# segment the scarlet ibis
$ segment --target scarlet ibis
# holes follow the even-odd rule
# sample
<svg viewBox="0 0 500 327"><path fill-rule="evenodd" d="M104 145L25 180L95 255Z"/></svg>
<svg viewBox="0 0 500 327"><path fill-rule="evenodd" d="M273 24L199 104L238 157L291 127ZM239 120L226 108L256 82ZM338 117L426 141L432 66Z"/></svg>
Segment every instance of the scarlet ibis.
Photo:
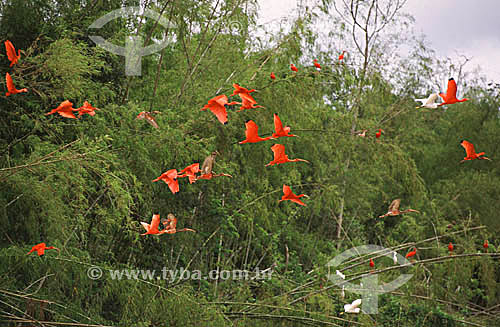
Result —
<svg viewBox="0 0 500 327"><path fill-rule="evenodd" d="M274 80L276 79L275 73L274 75L274 72L271 72L270 77L273 81Z"/></svg>
<svg viewBox="0 0 500 327"><path fill-rule="evenodd" d="M196 180L202 179L209 180L216 177L228 177L232 178L232 175L223 173L216 174L214 173L206 173L208 174L203 174L197 177Z"/></svg>
<svg viewBox="0 0 500 327"><path fill-rule="evenodd" d="M13 82L12 78L9 73L6 73L6 82L8 93L7 91L5 95L8 96L24 92L28 92L29 91L25 88L17 90Z"/></svg>
<svg viewBox="0 0 500 327"><path fill-rule="evenodd" d="M146 233L140 235L147 235L162 234L166 232L164 230L160 231L158 229L160 221L160 215L158 214L153 214L152 219L150 224L149 224L145 222L140 222L143 227L145 228L146 232Z"/></svg>
<svg viewBox="0 0 500 327"><path fill-rule="evenodd" d="M453 104L459 102L464 102L468 100L467 98L461 99L457 99L456 96L457 90L457 86L455 80L451 77L448 82L448 87L446 93L447 94L441 93L439 94L443 100L443 102L438 106L442 106L448 104Z"/></svg>
<svg viewBox="0 0 500 327"><path fill-rule="evenodd" d="M403 211L400 211L399 208L401 200L400 199L396 199L394 200L393 200L388 209L388 211L386 214L379 216L379 218L383 218L387 216L395 216L410 212L415 212L420 213L419 211L412 209L407 209Z"/></svg>
<svg viewBox="0 0 500 327"><path fill-rule="evenodd" d="M448 244L448 248L450 255L451 255L454 248L453 244L451 242Z"/></svg>
<svg viewBox="0 0 500 327"><path fill-rule="evenodd" d="M159 127L154 117L154 115L162 113L159 111L151 111L153 112L146 111L142 111L137 115L136 120L139 120L144 119L151 125L155 128L159 128Z"/></svg>
<svg viewBox="0 0 500 327"><path fill-rule="evenodd" d="M257 143L263 141L265 141L271 139L275 139L272 137L261 138L258 134L258 126L255 122L251 120L247 120L245 124L246 128L245 132L246 138L246 139L240 142L239 143L239 144L252 143Z"/></svg>
<svg viewBox="0 0 500 327"><path fill-rule="evenodd" d="M263 106L255 104L257 103L250 100L250 98L254 101L256 101L252 98L248 96L241 96L242 102L238 102L234 101L228 104L228 105L239 104L241 105L239 110L237 112L249 109L265 108Z"/></svg>
<svg viewBox="0 0 500 327"><path fill-rule="evenodd" d="M253 104L255 104L257 103L255 99L249 94L256 91L254 90L256 89L247 90L249 89L240 86L239 84L233 83L234 90L231 96L239 95L242 100L245 98L247 101Z"/></svg>
<svg viewBox="0 0 500 327"><path fill-rule="evenodd" d="M415 107L418 109L421 108L425 108L436 109L438 106L439 105L435 102L438 100L439 96L437 93L431 93L427 99L415 99L415 101L422 102L422 104L423 105Z"/></svg>
<svg viewBox="0 0 500 327"><path fill-rule="evenodd" d="M372 268L374 268L375 265L373 260L372 259L371 257L370 259L369 266Z"/></svg>
<svg viewBox="0 0 500 327"><path fill-rule="evenodd" d="M316 68L320 70L321 69L321 65L319 64L317 59L314 59L313 63Z"/></svg>
<svg viewBox="0 0 500 327"><path fill-rule="evenodd" d="M77 111L78 109L73 108L73 103L67 100L65 100L56 108L45 114L46 115L50 115L56 113L57 113L62 116L67 118L71 118L76 119L76 117L73 113L73 111Z"/></svg>
<svg viewBox="0 0 500 327"><path fill-rule="evenodd" d="M344 51L341 51L343 52L339 55L338 59L341 63L342 62L344 58L344 54L346 53L345 49Z"/></svg>
<svg viewBox="0 0 500 327"><path fill-rule="evenodd" d="M287 126L283 127L283 125L277 113L274 113L274 123L275 131L272 135L273 138L284 137L296 137L296 135L290 134L290 127Z"/></svg>
<svg viewBox="0 0 500 327"><path fill-rule="evenodd" d="M196 175L199 171L200 173L199 163L195 163L193 164L188 166L179 172L177 178L189 177L189 180L190 184L194 183L196 180Z"/></svg>
<svg viewBox="0 0 500 327"><path fill-rule="evenodd" d="M406 258L410 258L414 256L415 256L417 250L415 247L414 250L410 252L407 253L405 257Z"/></svg>
<svg viewBox="0 0 500 327"><path fill-rule="evenodd" d="M379 129L378 133L377 131L375 135L377 139L381 137L382 133L386 133L383 131L385 130Z"/></svg>
<svg viewBox="0 0 500 327"><path fill-rule="evenodd" d="M177 178L178 177L178 173L176 169L170 169L161 175L157 178L152 181L156 182L160 180L164 181L168 186L172 193L176 194L175 193L179 192L179 186Z"/></svg>
<svg viewBox="0 0 500 327"><path fill-rule="evenodd" d="M488 247L489 247L488 240L485 240L483 244L483 248L487 251Z"/></svg>
<svg viewBox="0 0 500 327"><path fill-rule="evenodd" d="M278 202L283 202L281 201L289 200L300 205L306 206L306 204L301 201L300 198L303 197L308 197L308 196L304 194L296 195L292 192L291 188L285 184L283 186L283 191L284 195L282 197Z"/></svg>
<svg viewBox="0 0 500 327"><path fill-rule="evenodd" d="M344 311L347 313L358 313L360 312L360 308L359 307L361 304L362 299L358 299L349 304L345 304L344 307Z"/></svg>
<svg viewBox="0 0 500 327"><path fill-rule="evenodd" d="M167 220L162 222L165 228L163 231L165 233L170 234L174 234L177 232L181 232L186 231L197 232L194 230L189 228L185 228L178 230L176 229L177 219L174 215L170 213L167 217L168 218Z"/></svg>
<svg viewBox="0 0 500 327"><path fill-rule="evenodd" d="M45 254L45 250L49 250L54 249L59 252L61 251L57 248L53 246L48 247L47 248L46 243L40 243L32 247L32 249L26 254L28 255L35 251L37 252L38 256L42 256Z"/></svg>
<svg viewBox="0 0 500 327"><path fill-rule="evenodd" d="M479 160L482 159L490 160L491 161L492 160L484 156L485 152L477 153L475 152L474 145L466 140L462 140L460 143L465 150L466 152L466 157L459 163L463 163L465 161L477 159Z"/></svg>
<svg viewBox="0 0 500 327"><path fill-rule="evenodd" d="M227 117L227 113L225 105L228 105L228 100L227 96L223 94L215 97L209 100L208 99L208 104L205 105L200 111L204 111L208 109L213 113L222 124L226 124L228 120Z"/></svg>
<svg viewBox="0 0 500 327"><path fill-rule="evenodd" d="M17 54L16 55L16 51L11 41L7 40L4 42L8 59L9 59L10 62L11 60L10 67L17 63L20 58L21 54L19 49Z"/></svg>
<svg viewBox="0 0 500 327"><path fill-rule="evenodd" d="M298 161L310 163L309 162L309 161L302 159L289 159L287 155L285 153L285 146L280 144L275 144L271 147L271 151L272 149L274 155L274 159L272 161L265 165L266 166L271 166L277 164L281 164L289 162L300 162Z"/></svg>
<svg viewBox="0 0 500 327"><path fill-rule="evenodd" d="M291 65L290 63L290 69L295 72L298 72L298 70L296 66L292 63Z"/></svg>
<svg viewBox="0 0 500 327"><path fill-rule="evenodd" d="M84 105L78 108L77 107L78 114L79 112L79 117L80 117L85 114L89 114L90 116L94 116L95 114L95 110L100 110L100 109L93 107L88 101L84 101Z"/></svg>

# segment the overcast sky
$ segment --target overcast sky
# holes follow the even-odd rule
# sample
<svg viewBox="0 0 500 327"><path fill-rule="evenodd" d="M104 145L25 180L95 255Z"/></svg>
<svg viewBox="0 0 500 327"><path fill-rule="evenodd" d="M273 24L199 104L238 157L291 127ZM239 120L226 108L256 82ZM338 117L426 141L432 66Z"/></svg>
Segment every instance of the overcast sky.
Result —
<svg viewBox="0 0 500 327"><path fill-rule="evenodd" d="M425 34L430 44L431 48L435 50L437 55L441 57L447 56L456 57L456 51L472 59L466 69L471 70L477 66L481 67L482 72L491 80L500 83L500 0L409 0L402 10L416 17L415 29ZM295 10L297 0L259 0L261 17L258 22L263 23L286 16Z"/></svg>

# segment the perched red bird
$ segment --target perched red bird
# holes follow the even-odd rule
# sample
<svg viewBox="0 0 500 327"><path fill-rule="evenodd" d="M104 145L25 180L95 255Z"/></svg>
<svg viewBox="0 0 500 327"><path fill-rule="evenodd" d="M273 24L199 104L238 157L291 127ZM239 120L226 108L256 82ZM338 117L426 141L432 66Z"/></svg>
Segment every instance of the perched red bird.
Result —
<svg viewBox="0 0 500 327"><path fill-rule="evenodd" d="M342 52L339 56L338 59L339 61L343 61L344 59L344 54L347 52L345 50L343 51Z"/></svg>
<svg viewBox="0 0 500 327"><path fill-rule="evenodd" d="M227 113L225 105L230 105L235 103L228 103L228 99L226 95L220 95L208 100L208 104L207 104L200 110L203 111L209 109L217 118L222 124L226 124L228 120L227 117Z"/></svg>
<svg viewBox="0 0 500 327"><path fill-rule="evenodd" d="M258 126L255 122L251 120L247 120L245 124L246 128L245 132L246 138L246 139L238 143L240 144L251 143L255 143L272 139L274 139L274 138L270 136L271 137L261 138L258 134Z"/></svg>
<svg viewBox="0 0 500 327"><path fill-rule="evenodd" d="M450 242L448 245L448 249L450 253L450 255L451 255L454 248L453 244Z"/></svg>
<svg viewBox="0 0 500 327"><path fill-rule="evenodd" d="M61 251L57 248L53 246L47 247L45 243L40 243L32 247L32 249L26 254L28 255L35 251L37 252L38 256L41 256L45 254L45 250L49 250L54 249L58 251L58 252Z"/></svg>
<svg viewBox="0 0 500 327"><path fill-rule="evenodd" d="M313 61L314 66L318 69L321 69L321 65L319 64L317 59L314 59L314 63Z"/></svg>
<svg viewBox="0 0 500 327"><path fill-rule="evenodd" d="M165 233L170 234L174 234L177 232L181 232L186 231L197 232L194 230L189 228L185 228L178 230L176 229L177 219L174 215L170 213L167 217L168 219L162 222L165 227L166 228L162 231Z"/></svg>
<svg viewBox="0 0 500 327"><path fill-rule="evenodd" d="M147 235L162 234L166 233L166 229L161 231L158 229L160 221L160 215L158 214L153 214L152 219L150 224L149 224L145 222L140 222L143 227L145 228L146 232L146 233L140 235Z"/></svg>
<svg viewBox="0 0 500 327"><path fill-rule="evenodd" d="M304 194L296 195L292 192L291 188L285 184L283 186L283 191L284 195L282 197L278 202L283 202L281 201L289 200L296 203L300 205L306 206L306 204L301 201L300 198L303 197L308 197L308 196Z"/></svg>
<svg viewBox="0 0 500 327"><path fill-rule="evenodd" d="M4 42L8 59L11 61L10 67L17 63L20 58L20 49L16 55L16 51L12 43L8 40L7 40Z"/></svg>
<svg viewBox="0 0 500 327"><path fill-rule="evenodd" d="M439 94L443 101L442 103L437 106L442 106L448 104L453 104L459 102L464 102L468 100L467 98L461 99L457 99L456 96L457 90L457 86L455 80L451 77L448 82L448 86L447 89L446 94L442 93Z"/></svg>
<svg viewBox="0 0 500 327"><path fill-rule="evenodd" d="M415 247L414 250L410 252L407 253L405 257L405 258L409 258L415 256L416 252L417 249Z"/></svg>
<svg viewBox="0 0 500 327"><path fill-rule="evenodd" d="M94 107L87 101L85 101L83 105L79 108L77 108L77 110L79 113L79 117L80 117L85 114L89 114L90 116L94 116L95 114L95 110L101 110L99 109Z"/></svg>
<svg viewBox="0 0 500 327"><path fill-rule="evenodd" d="M73 103L67 100L65 100L56 108L45 114L46 115L50 115L56 113L57 113L62 116L68 118L72 118L76 119L76 117L73 113L73 111L77 111L78 109L73 108Z"/></svg>
<svg viewBox="0 0 500 327"><path fill-rule="evenodd" d="M419 213L419 211L412 209L407 209L403 211L400 211L399 208L401 200L400 199L396 199L391 202L391 203L386 214L379 216L379 218L383 218L387 216L395 216L410 212L415 212Z"/></svg>
<svg viewBox="0 0 500 327"><path fill-rule="evenodd" d="M274 72L271 72L270 77L273 81L274 80L276 79L275 73L274 75Z"/></svg>
<svg viewBox="0 0 500 327"><path fill-rule="evenodd" d="M290 69L295 72L298 72L298 70L296 66L292 63L291 65L290 63Z"/></svg>
<svg viewBox="0 0 500 327"><path fill-rule="evenodd" d="M384 130L380 129L379 129L378 133L377 131L375 135L377 139L381 137L382 133L384 133Z"/></svg>
<svg viewBox="0 0 500 327"><path fill-rule="evenodd" d="M462 140L460 143L465 150L466 152L466 157L461 161L459 162L461 163L465 161L477 159L479 160L482 159L490 160L491 161L492 160L484 156L485 152L477 153L475 152L474 145L466 140Z"/></svg>
<svg viewBox="0 0 500 327"><path fill-rule="evenodd" d="M176 193L179 192L179 186L177 178L178 177L178 173L176 169L170 169L154 180L152 182L156 182L160 180L164 181L168 186L172 193Z"/></svg>
<svg viewBox="0 0 500 327"><path fill-rule="evenodd" d="M289 162L298 162L300 161L309 163L309 161L302 159L289 159L287 155L285 153L285 146L280 144L275 144L271 147L271 151L272 149L274 155L274 159L272 161L265 165L266 166L271 166L277 164L281 164Z"/></svg>
<svg viewBox="0 0 500 327"><path fill-rule="evenodd" d="M275 131L272 135L273 138L284 137L297 137L296 135L290 134L290 127L287 126L283 127L283 125L277 113L274 113L274 123Z"/></svg>
<svg viewBox="0 0 500 327"><path fill-rule="evenodd" d="M191 184L195 182L197 177L196 176L197 173L201 171L200 170L199 163L195 163L189 166L188 166L179 172L179 176L178 174L177 178L189 177L189 181Z"/></svg>
<svg viewBox="0 0 500 327"><path fill-rule="evenodd" d="M162 113L159 111L154 111L150 112L146 111L141 111L136 118L136 120L140 120L144 119L151 125L155 128L158 129L159 127L154 117L154 115Z"/></svg>
<svg viewBox="0 0 500 327"><path fill-rule="evenodd" d="M372 268L374 268L375 265L373 260L372 259L371 257L370 260L369 266Z"/></svg>
<svg viewBox="0 0 500 327"><path fill-rule="evenodd" d="M487 251L488 247L489 247L488 240L485 240L483 244L483 248Z"/></svg>
<svg viewBox="0 0 500 327"><path fill-rule="evenodd" d="M17 89L16 88L11 77L9 73L6 73L6 83L8 91L5 95L8 96L23 92L27 92L29 91L25 88L19 90Z"/></svg>

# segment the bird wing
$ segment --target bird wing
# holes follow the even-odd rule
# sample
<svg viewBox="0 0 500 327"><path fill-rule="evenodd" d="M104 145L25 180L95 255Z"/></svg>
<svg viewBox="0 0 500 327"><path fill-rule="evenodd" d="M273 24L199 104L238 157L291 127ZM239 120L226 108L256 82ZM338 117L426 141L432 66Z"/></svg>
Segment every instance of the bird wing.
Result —
<svg viewBox="0 0 500 327"><path fill-rule="evenodd" d="M446 93L446 97L449 98L456 98L457 88L457 86L455 80L452 78L450 78L448 82L448 87Z"/></svg>
<svg viewBox="0 0 500 327"><path fill-rule="evenodd" d="M388 211L391 212L392 212L399 209L400 204L401 200L400 199L397 199L393 200L389 207Z"/></svg>
<svg viewBox="0 0 500 327"><path fill-rule="evenodd" d="M5 45L7 54L9 61L13 61L17 58L15 49L12 43L8 40L6 42L5 40Z"/></svg>
<svg viewBox="0 0 500 327"><path fill-rule="evenodd" d="M271 148L271 149L273 152L274 156L274 160L285 157L285 146L280 144L274 144Z"/></svg>
<svg viewBox="0 0 500 327"><path fill-rule="evenodd" d="M467 157L470 157L474 155L475 153L474 145L471 143L465 140L462 140L461 142L462 148L463 146L466 152Z"/></svg>
<svg viewBox="0 0 500 327"><path fill-rule="evenodd" d="M13 81L9 73L6 73L6 82L8 91L11 93L16 91L16 89L14 85Z"/></svg>
<svg viewBox="0 0 500 327"><path fill-rule="evenodd" d="M146 113L145 112L144 117L149 124L153 126L153 127L158 129L159 127L156 121L155 122L155 118L151 115L152 114Z"/></svg>
<svg viewBox="0 0 500 327"><path fill-rule="evenodd" d="M225 107L217 102L210 104L209 107L210 111L214 114L221 123L224 124L227 122L227 112Z"/></svg>
<svg viewBox="0 0 500 327"><path fill-rule="evenodd" d="M428 98L425 103L426 105L430 105L435 103L438 100L439 96L437 93L432 93Z"/></svg>
<svg viewBox="0 0 500 327"><path fill-rule="evenodd" d="M143 227L144 227L146 231L149 231L150 227L150 225L145 222L140 222Z"/></svg>
<svg viewBox="0 0 500 327"><path fill-rule="evenodd" d="M278 115L275 112L274 117L274 125L276 134L280 135L285 134L286 134L283 128L282 122L281 121Z"/></svg>
<svg viewBox="0 0 500 327"><path fill-rule="evenodd" d="M223 106L228 103L228 99L226 95L222 94L222 95L217 96L211 99L211 101L215 102L222 106Z"/></svg>
<svg viewBox="0 0 500 327"><path fill-rule="evenodd" d="M160 215L158 214L153 214L150 226L150 229L157 230L159 226L160 220Z"/></svg>
<svg viewBox="0 0 500 327"><path fill-rule="evenodd" d="M250 139L258 137L258 126L254 121L250 120L249 120L245 123L246 127L245 134L247 139Z"/></svg>
<svg viewBox="0 0 500 327"><path fill-rule="evenodd" d="M283 189L284 197L288 197L289 195L293 194L290 187L288 185L284 184L283 187Z"/></svg>
<svg viewBox="0 0 500 327"><path fill-rule="evenodd" d="M351 310L356 308L360 306L358 305L361 305L361 301L363 300L359 299L356 299L358 300L353 301L351 305Z"/></svg>

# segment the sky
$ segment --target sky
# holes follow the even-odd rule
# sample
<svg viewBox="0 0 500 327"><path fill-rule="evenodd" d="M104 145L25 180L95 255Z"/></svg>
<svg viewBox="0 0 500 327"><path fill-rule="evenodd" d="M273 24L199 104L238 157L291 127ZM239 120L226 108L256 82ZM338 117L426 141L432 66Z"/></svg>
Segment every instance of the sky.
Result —
<svg viewBox="0 0 500 327"><path fill-rule="evenodd" d="M483 74L489 79L500 84L500 0L408 0L403 11L412 15L416 20L414 28L425 35L430 47L436 51L436 56L456 58L457 52L471 59L466 67L469 71L479 66ZM259 24L282 18L287 16L296 9L297 0L259 0L260 10Z"/></svg>

